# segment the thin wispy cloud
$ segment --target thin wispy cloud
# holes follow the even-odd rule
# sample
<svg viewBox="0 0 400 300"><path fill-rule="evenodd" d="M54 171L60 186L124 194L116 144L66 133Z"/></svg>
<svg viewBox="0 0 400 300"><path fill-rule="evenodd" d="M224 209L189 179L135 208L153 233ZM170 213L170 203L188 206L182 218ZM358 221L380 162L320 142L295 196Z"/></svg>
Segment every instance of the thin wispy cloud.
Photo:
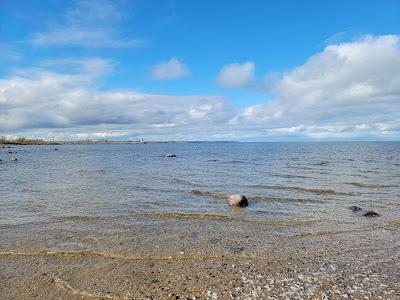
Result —
<svg viewBox="0 0 400 300"><path fill-rule="evenodd" d="M76 46L102 48L120 48L139 47L145 45L146 40L139 38L134 38L126 36L121 36L118 29L119 24L123 19L124 15L121 13L122 9L118 6L118 2L114 2L105 0L98 1L86 0L77 1L65 12L63 17L59 22L48 28L34 34L28 41L33 45L39 47L66 46Z"/></svg>
<svg viewBox="0 0 400 300"><path fill-rule="evenodd" d="M14 46L8 43L0 43L0 62L14 61L19 61L22 57L22 55L16 50Z"/></svg>
<svg viewBox="0 0 400 300"><path fill-rule="evenodd" d="M189 69L188 66L181 61L177 58L174 57L168 60L169 61L159 63L151 67L151 77L156 80L173 80L189 76L191 74Z"/></svg>

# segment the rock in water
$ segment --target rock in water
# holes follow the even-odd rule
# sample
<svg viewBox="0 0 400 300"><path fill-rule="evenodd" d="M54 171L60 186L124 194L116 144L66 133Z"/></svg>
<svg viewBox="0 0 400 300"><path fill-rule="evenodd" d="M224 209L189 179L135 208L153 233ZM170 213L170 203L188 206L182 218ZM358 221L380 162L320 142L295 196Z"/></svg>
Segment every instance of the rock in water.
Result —
<svg viewBox="0 0 400 300"><path fill-rule="evenodd" d="M348 208L354 212L360 211L363 209L357 206L351 206Z"/></svg>
<svg viewBox="0 0 400 300"><path fill-rule="evenodd" d="M372 211L369 211L365 213L364 212L363 216L368 217L375 217L380 216L380 214L376 212Z"/></svg>
<svg viewBox="0 0 400 300"><path fill-rule="evenodd" d="M15 158L10 159L13 161L17 161L18 159L14 157Z"/></svg>
<svg viewBox="0 0 400 300"><path fill-rule="evenodd" d="M168 157L168 158L172 157L176 157L176 155L171 153L167 153L169 154L164 154L164 157Z"/></svg>
<svg viewBox="0 0 400 300"><path fill-rule="evenodd" d="M236 194L234 195L229 196L229 206L241 207L245 207L248 206L248 202L247 198L243 195Z"/></svg>

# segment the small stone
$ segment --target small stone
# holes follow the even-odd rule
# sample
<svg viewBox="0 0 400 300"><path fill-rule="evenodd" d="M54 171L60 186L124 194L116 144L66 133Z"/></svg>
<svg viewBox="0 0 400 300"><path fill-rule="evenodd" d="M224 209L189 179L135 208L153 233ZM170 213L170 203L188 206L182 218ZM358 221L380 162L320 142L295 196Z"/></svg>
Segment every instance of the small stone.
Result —
<svg viewBox="0 0 400 300"><path fill-rule="evenodd" d="M243 195L236 194L234 195L229 196L229 206L241 207L245 207L248 206L248 202L247 198Z"/></svg>
<svg viewBox="0 0 400 300"><path fill-rule="evenodd" d="M17 161L18 159L14 157L10 159L13 161Z"/></svg>
<svg viewBox="0 0 400 300"><path fill-rule="evenodd" d="M176 155L171 153L166 153L168 154L164 154L164 157L171 158L172 157L176 157Z"/></svg>
<svg viewBox="0 0 400 300"><path fill-rule="evenodd" d="M376 212L372 211L369 211L365 213L364 212L363 216L368 217L375 217L380 216L380 214Z"/></svg>
<svg viewBox="0 0 400 300"><path fill-rule="evenodd" d="M354 212L356 212L361 210L363 209L357 206L351 206L348 208Z"/></svg>

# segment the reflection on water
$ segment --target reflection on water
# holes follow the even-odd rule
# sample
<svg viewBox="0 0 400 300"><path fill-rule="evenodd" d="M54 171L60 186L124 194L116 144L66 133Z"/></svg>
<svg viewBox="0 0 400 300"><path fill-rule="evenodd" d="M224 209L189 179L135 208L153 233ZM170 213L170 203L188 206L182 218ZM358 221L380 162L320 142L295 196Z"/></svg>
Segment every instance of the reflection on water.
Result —
<svg viewBox="0 0 400 300"><path fill-rule="evenodd" d="M155 255L171 255L183 249L193 255L214 255L228 252L232 243L241 243L245 253L252 254L275 250L290 243L285 237L323 236L338 233L366 232L376 227L397 228L400 190L400 143L378 142L354 143L200 143L121 145L62 145L55 152L53 146L14 146L12 151L23 150L9 155L9 149L0 149L0 206L1 251L23 251L39 251L81 251L126 253L144 253ZM227 204L228 195L237 193L247 195L251 205L244 209L231 209ZM349 210L350 204L379 212L382 217L368 219ZM164 153L175 153L177 157L171 158L162 157ZM256 243L263 240L274 241L274 243ZM18 157L17 162L11 160L11 155ZM290 240L292 247L297 241Z"/></svg>

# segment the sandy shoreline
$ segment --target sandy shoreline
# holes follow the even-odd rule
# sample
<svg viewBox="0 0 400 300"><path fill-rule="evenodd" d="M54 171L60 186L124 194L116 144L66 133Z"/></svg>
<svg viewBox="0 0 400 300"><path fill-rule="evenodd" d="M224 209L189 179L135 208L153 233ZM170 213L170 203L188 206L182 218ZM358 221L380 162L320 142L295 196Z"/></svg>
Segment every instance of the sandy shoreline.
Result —
<svg viewBox="0 0 400 300"><path fill-rule="evenodd" d="M3 299L201 299L398 299L400 288L398 280L400 273L400 256L398 240L375 243L377 231L371 234L373 240L351 245L351 237L341 234L338 240L346 241L342 245L328 240L329 236L325 238L327 247L322 246L320 251L310 251L308 244L320 242L319 237L303 237L304 249L295 249L290 254L284 249L279 253L264 253L264 255L250 255L244 252L197 256L182 252L175 256L136 255L75 252L26 252L4 251L0 253L0 292ZM338 245L334 247L327 244Z"/></svg>

